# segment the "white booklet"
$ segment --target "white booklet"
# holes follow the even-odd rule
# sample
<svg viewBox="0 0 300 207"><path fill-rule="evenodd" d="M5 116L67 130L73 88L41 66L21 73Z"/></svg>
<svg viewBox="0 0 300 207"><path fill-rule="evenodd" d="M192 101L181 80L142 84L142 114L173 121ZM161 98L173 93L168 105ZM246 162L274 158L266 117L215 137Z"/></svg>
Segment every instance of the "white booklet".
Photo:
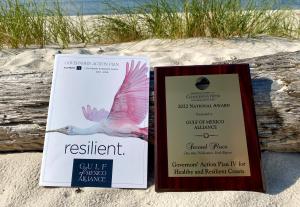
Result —
<svg viewBox="0 0 300 207"><path fill-rule="evenodd" d="M57 55L55 61L46 132L40 178L40 185L45 186L103 187L124 188L147 188L148 126L149 96L149 62L147 58L141 57L77 55Z"/></svg>

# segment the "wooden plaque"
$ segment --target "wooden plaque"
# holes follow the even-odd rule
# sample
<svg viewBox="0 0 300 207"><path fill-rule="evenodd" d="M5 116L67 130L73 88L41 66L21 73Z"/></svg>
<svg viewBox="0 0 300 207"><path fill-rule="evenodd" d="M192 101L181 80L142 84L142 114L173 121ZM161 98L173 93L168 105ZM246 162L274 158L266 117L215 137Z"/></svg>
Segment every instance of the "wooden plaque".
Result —
<svg viewBox="0 0 300 207"><path fill-rule="evenodd" d="M183 66L165 67L155 67L155 183L156 191L196 191L219 190L240 190L264 192L261 169L260 165L261 161L254 107L249 67L246 63L238 65Z"/></svg>

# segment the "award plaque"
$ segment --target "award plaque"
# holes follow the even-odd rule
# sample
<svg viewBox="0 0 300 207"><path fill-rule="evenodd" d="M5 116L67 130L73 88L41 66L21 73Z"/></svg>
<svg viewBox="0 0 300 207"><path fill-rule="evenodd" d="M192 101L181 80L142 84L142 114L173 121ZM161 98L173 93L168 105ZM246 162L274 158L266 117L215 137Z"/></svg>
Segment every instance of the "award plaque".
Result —
<svg viewBox="0 0 300 207"><path fill-rule="evenodd" d="M247 64L233 65L189 66L159 67L155 68L155 167L155 179L156 191L183 191L228 190L242 190L264 192L261 169L260 164L261 160L255 115L249 67Z"/></svg>

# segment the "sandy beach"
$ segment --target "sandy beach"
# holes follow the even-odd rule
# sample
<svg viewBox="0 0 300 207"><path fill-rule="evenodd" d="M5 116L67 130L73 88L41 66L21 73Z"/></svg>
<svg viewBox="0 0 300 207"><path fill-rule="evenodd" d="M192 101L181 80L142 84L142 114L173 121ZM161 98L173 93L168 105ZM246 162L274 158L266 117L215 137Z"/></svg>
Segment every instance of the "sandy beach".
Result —
<svg viewBox="0 0 300 207"><path fill-rule="evenodd" d="M47 188L38 186L42 153L38 152L31 153L20 153L0 154L0 206L31 206L114 206L241 206L254 206L258 207L281 206L296 207L300 206L300 153L284 153L262 152L262 163L265 180L266 193L228 191L224 192L195 192L173 193L155 193L153 179L153 169L150 169L148 183L149 187L145 190L88 188L83 188L79 191L74 188ZM121 55L149 56L151 66L210 64L216 62L229 60L255 57L283 52L291 52L300 50L300 41L281 38L260 37L255 39L240 39L223 40L204 38L197 38L181 40L165 40L153 39L136 42L108 45L89 45L85 47L74 45L68 49L59 49L54 46L41 49L34 48L26 49L6 49L0 50L0 69L12 72L19 69L34 68L41 70L51 70L53 66L54 56L59 53L76 54Z"/></svg>
<svg viewBox="0 0 300 207"><path fill-rule="evenodd" d="M0 51L0 70L13 70L22 67L35 67L47 69L52 68L55 54L61 53L66 54L78 54L113 55L128 55L147 56L150 60L151 67L173 65L186 65L209 64L229 60L255 57L283 52L292 52L300 49L300 41L282 38L268 37L254 38L256 39L247 38L243 39L239 38L228 40L224 40L205 38L195 38L179 40L170 40L152 39L141 41L108 45L88 45L86 48L81 45L72 45L67 49L59 49L54 46L41 49L4 49Z"/></svg>
<svg viewBox="0 0 300 207"><path fill-rule="evenodd" d="M87 206L215 206L230 207L234 206L243 207L253 206L258 207L284 206L293 207L298 207L300 204L300 154L284 153L277 153L263 152L262 159L265 179L266 193L227 191L208 192L156 193L154 189L153 179L152 175L148 180L149 187L145 190L113 189L89 188L82 188L80 192L76 191L76 188L51 188L39 187L38 183L42 153L36 153L5 154L0 156L0 170L1 174L0 179L0 206L24 206L28 207L35 206L72 206L76 207Z"/></svg>

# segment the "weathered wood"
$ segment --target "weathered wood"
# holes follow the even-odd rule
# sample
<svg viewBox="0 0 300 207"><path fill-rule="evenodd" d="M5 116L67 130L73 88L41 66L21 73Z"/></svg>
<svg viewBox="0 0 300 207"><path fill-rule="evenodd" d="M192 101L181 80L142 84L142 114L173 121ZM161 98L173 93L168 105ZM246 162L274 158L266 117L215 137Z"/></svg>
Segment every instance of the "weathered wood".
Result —
<svg viewBox="0 0 300 207"><path fill-rule="evenodd" d="M258 132L262 150L289 152L300 152L300 51L289 53L280 53L273 55L259 57L240 60L227 61L224 63L246 63L250 64L252 83L256 113Z"/></svg>
<svg viewBox="0 0 300 207"><path fill-rule="evenodd" d="M228 61L227 63L250 63L258 128L261 145L262 150L279 151L300 152L300 51L291 53L285 53L241 60ZM0 152L13 151L27 151L42 150L44 137L44 133L46 122L51 81L52 69L40 69L38 67L29 69L27 68L9 69L0 71ZM150 138L153 137L153 113L150 113ZM150 99L150 111L153 111L153 96ZM153 92L153 79L152 77L151 88Z"/></svg>

